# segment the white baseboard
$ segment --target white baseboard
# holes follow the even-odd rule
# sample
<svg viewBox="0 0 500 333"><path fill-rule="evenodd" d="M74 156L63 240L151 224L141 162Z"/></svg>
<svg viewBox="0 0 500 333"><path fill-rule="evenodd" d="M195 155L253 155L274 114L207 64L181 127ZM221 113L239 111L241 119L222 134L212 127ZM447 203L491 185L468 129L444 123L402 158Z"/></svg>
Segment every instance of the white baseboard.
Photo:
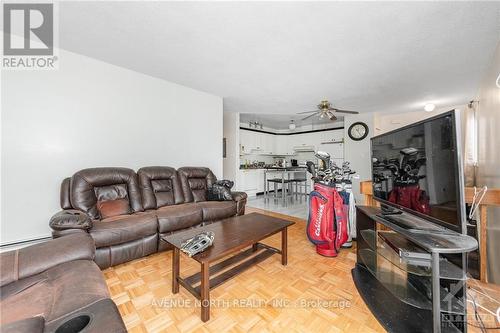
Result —
<svg viewBox="0 0 500 333"><path fill-rule="evenodd" d="M7 242L0 244L0 253L3 252L13 250L24 247L43 242L50 240L53 237L49 234L47 235L46 235L34 238L24 239L13 241L11 242Z"/></svg>

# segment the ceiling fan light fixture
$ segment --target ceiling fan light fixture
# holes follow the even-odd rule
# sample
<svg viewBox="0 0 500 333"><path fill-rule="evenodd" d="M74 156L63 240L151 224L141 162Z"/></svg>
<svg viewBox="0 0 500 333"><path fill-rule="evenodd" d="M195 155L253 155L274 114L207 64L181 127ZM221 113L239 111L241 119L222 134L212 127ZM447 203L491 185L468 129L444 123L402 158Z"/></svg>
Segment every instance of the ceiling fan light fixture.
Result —
<svg viewBox="0 0 500 333"><path fill-rule="evenodd" d="M310 114L301 120L306 120L312 117L318 117L321 119L327 118L332 121L336 121L338 119L336 115L337 113L358 114L360 113L358 111L354 111L334 108L330 102L326 100L322 100L317 106L317 110L312 111L300 112L297 114Z"/></svg>
<svg viewBox="0 0 500 333"><path fill-rule="evenodd" d="M330 112L330 110L327 114L329 118L331 121L334 121L338 118L332 113L334 112Z"/></svg>
<svg viewBox="0 0 500 333"><path fill-rule="evenodd" d="M291 120L289 124L289 129L291 130L295 130L296 128L296 123L295 125L294 120Z"/></svg>

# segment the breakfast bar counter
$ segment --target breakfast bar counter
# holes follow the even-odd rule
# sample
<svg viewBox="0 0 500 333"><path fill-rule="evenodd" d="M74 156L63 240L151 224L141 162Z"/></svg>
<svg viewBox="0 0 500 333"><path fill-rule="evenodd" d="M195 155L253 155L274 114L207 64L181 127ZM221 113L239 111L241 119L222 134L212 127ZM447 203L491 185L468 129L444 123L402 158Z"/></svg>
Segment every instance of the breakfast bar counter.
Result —
<svg viewBox="0 0 500 333"><path fill-rule="evenodd" d="M297 197L299 195L298 190L299 185L304 187L304 192L300 194L300 198L308 193L308 185L307 172L305 167L300 167L294 166L292 167L273 167L264 169L263 177L264 187L264 197L266 201L269 200L269 182L273 183L274 198L277 199L277 185L281 183L281 195L280 199L284 208L287 204L287 196L290 196L293 200L293 196ZM293 189L293 185L295 185L295 192ZM275 177L270 177L271 175L275 175Z"/></svg>

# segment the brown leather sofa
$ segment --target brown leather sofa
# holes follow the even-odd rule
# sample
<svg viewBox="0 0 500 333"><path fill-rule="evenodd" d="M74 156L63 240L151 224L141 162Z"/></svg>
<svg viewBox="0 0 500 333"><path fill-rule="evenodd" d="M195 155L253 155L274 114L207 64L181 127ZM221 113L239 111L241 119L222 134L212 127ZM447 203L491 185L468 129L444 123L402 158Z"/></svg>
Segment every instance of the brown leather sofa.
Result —
<svg viewBox="0 0 500 333"><path fill-rule="evenodd" d="M30 333L43 332L76 332L85 326L85 332L127 332L116 306L109 297L108 290L100 270L93 261L95 250L94 241L88 234L78 233L17 250L1 253L0 258L1 273L0 280L0 327L2 332Z"/></svg>
<svg viewBox="0 0 500 333"><path fill-rule="evenodd" d="M89 233L95 241L96 250L95 261L101 269L119 264L157 252L168 249L167 244L160 240L160 237L177 231L202 225L244 213L247 196L244 192L232 192L233 201L207 201L207 189L217 180L209 168L193 167L186 167L176 170L170 167L158 166L141 168L136 172L126 168L94 168L78 171L72 177L64 179L61 186L61 195L60 199L62 211L53 216L50 222L54 238L76 233Z"/></svg>

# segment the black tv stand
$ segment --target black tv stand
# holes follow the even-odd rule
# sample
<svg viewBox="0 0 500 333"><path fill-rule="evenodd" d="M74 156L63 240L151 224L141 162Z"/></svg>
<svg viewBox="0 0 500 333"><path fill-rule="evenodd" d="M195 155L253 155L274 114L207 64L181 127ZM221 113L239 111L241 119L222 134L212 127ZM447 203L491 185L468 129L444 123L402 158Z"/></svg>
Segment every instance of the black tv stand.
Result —
<svg viewBox="0 0 500 333"><path fill-rule="evenodd" d="M361 206L357 206L357 262L352 271L353 280L361 296L371 311L388 332L467 332L466 267L464 254L477 248L477 241L473 238L447 229L445 233L442 228L417 217L408 223L415 228L411 228L389 221L390 217L398 219L410 219L407 213L387 216L382 213L380 208ZM386 242L388 232L391 240L406 242L416 247L416 251L427 255L420 259L413 257L409 258L396 251ZM452 255L462 257L462 265L456 265L446 259Z"/></svg>
<svg viewBox="0 0 500 333"><path fill-rule="evenodd" d="M399 215L403 213L404 212L400 210L387 205L382 204L381 207L381 211L382 215Z"/></svg>
<svg viewBox="0 0 500 333"><path fill-rule="evenodd" d="M420 218L405 212L401 212L400 214L386 214L382 213L376 215L381 219L399 226L399 227L416 232L427 232L456 233L455 232L442 226L432 223Z"/></svg>

